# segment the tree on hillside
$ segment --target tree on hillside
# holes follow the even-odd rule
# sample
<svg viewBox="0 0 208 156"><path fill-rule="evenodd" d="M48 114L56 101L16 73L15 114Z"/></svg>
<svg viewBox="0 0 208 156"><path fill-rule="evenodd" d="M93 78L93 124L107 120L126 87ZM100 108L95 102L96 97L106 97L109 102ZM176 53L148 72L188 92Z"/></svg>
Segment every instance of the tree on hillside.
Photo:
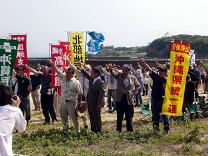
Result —
<svg viewBox="0 0 208 156"><path fill-rule="evenodd" d="M164 37L156 39L149 44L147 52L147 56L150 57L168 58L169 58L169 52L170 42L174 40L180 42L191 44L191 49L194 49L198 58L208 56L208 36L192 35L175 35L177 36Z"/></svg>

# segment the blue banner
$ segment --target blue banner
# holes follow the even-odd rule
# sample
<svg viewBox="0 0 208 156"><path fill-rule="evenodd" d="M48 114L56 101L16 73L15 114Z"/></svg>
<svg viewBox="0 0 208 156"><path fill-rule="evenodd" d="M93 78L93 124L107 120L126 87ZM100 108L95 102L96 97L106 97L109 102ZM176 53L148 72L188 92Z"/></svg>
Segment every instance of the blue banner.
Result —
<svg viewBox="0 0 208 156"><path fill-rule="evenodd" d="M87 43L88 49L88 54L96 54L101 51L103 45L102 43L105 39L103 34L102 33L92 32L88 32L88 34L91 38L89 42Z"/></svg>
<svg viewBox="0 0 208 156"><path fill-rule="evenodd" d="M102 42L105 40L104 35L102 33L98 33L93 31L94 32L88 32L88 35L94 40L96 40Z"/></svg>

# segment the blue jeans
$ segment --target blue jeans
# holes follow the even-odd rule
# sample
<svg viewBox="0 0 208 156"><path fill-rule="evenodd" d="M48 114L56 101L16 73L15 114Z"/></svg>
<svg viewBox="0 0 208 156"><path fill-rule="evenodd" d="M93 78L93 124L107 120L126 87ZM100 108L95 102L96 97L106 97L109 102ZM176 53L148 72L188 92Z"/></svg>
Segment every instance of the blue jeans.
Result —
<svg viewBox="0 0 208 156"><path fill-rule="evenodd" d="M163 100L153 99L153 97L151 101L152 113L152 117L153 127L155 130L159 130L159 126L160 118L161 116L163 120L164 130L167 131L170 129L169 126L169 121L168 116L164 115L160 115L160 114L162 110Z"/></svg>
<svg viewBox="0 0 208 156"><path fill-rule="evenodd" d="M116 91L112 89L108 89L108 104L109 110L112 110L112 107L115 107L115 103L113 99L113 101L111 100L113 96L114 98L115 92Z"/></svg>

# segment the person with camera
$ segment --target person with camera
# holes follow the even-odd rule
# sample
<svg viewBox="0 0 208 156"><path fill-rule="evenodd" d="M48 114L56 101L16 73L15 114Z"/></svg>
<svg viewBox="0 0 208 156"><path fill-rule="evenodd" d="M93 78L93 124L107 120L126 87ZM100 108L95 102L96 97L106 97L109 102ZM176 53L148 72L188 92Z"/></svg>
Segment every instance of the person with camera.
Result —
<svg viewBox="0 0 208 156"><path fill-rule="evenodd" d="M21 102L18 96L14 96L12 92L9 89L9 88L2 84L0 84L0 156L11 156L13 155L12 144L12 137L13 129L15 129L19 131L20 132L22 132L26 130L26 125L27 123L23 116L23 115L20 109L19 110L19 106Z"/></svg>

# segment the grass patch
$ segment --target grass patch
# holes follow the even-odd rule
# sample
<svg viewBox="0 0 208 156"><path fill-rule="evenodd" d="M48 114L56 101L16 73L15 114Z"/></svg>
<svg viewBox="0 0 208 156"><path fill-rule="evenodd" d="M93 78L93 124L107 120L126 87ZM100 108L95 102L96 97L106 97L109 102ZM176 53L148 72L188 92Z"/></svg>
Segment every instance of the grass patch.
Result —
<svg viewBox="0 0 208 156"><path fill-rule="evenodd" d="M89 130L81 129L81 134L76 134L75 130L72 128L67 132L63 132L61 122L55 123L55 125L42 125L43 120L41 116L41 113L33 112L33 120L27 132L23 134L14 134L13 145L14 153L18 154L40 156L44 155L51 156L80 155L93 155L97 156L122 155L146 155L193 155L191 154L198 155L203 154L203 151L207 152L208 144L208 133L207 135L208 127L208 122L204 119L185 122L181 121L173 121L171 124L171 130L169 134L164 134L161 127L161 133L155 133L152 129L152 125L150 120L141 120L142 116L137 108L134 122L134 134L130 134L125 131L121 133L115 132L116 118L116 114L109 114L105 109L103 112L103 131L99 134L94 133ZM125 124L123 126L125 129Z"/></svg>

